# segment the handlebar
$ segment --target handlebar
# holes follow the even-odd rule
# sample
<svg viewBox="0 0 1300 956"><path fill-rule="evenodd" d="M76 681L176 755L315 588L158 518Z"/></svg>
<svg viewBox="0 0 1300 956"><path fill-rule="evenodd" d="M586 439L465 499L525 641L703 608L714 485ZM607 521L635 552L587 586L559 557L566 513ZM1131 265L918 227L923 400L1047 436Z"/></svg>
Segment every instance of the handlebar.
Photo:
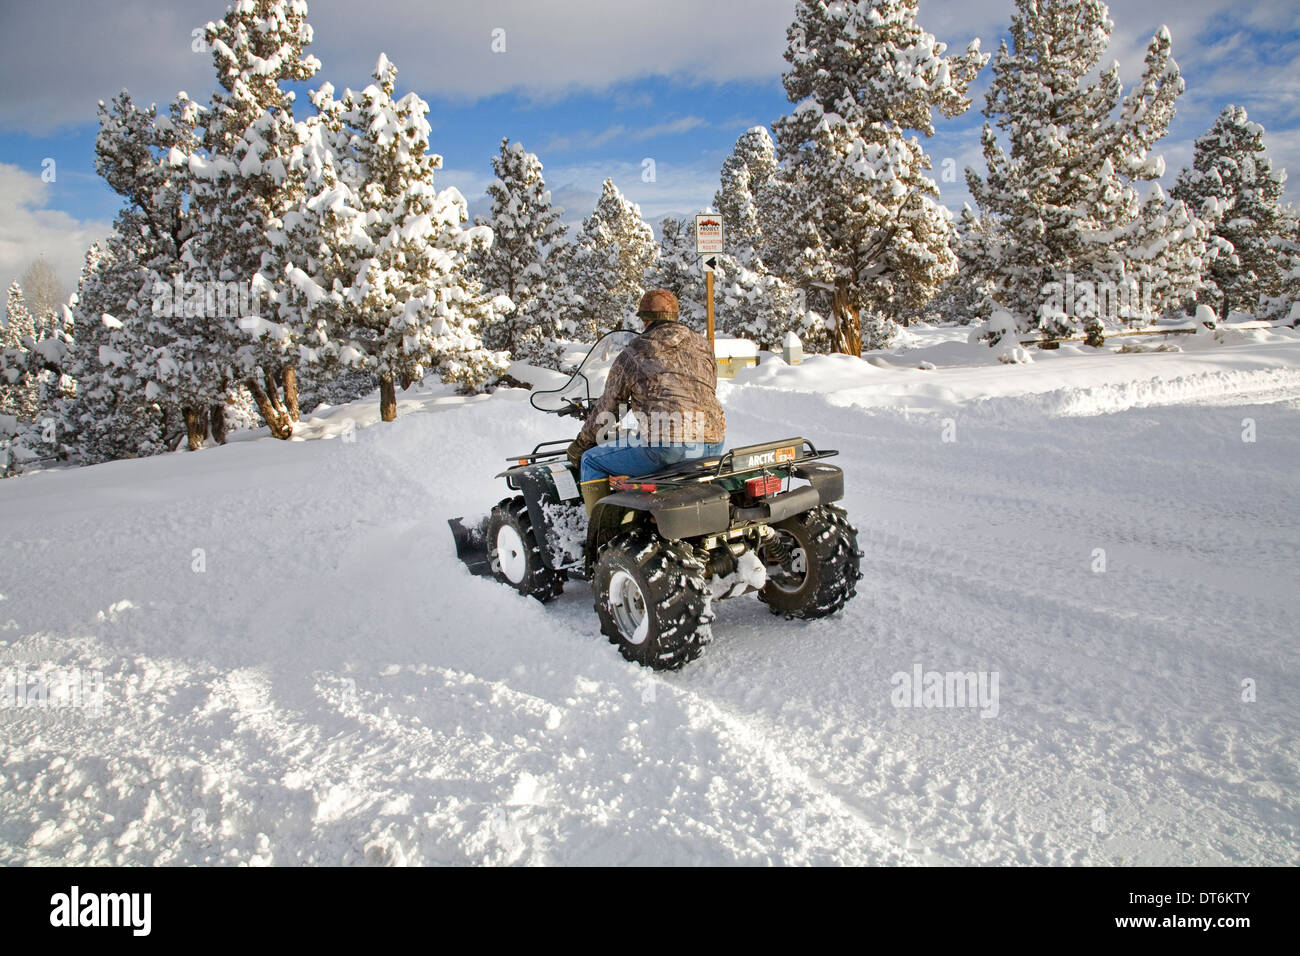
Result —
<svg viewBox="0 0 1300 956"><path fill-rule="evenodd" d="M594 405L594 401L588 400L584 402L583 400L566 399L567 405L553 411L553 414L562 417L570 417L578 419L585 420L590 412L590 407Z"/></svg>

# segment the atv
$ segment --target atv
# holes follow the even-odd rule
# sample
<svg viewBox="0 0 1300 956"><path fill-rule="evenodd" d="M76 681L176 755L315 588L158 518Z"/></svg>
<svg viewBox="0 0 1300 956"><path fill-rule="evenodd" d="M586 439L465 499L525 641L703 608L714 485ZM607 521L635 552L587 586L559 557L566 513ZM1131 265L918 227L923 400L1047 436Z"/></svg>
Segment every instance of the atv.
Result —
<svg viewBox="0 0 1300 956"><path fill-rule="evenodd" d="M486 517L467 528L462 519L450 519L458 555L475 574L491 577L544 603L558 596L569 579L590 581L602 630L628 660L657 669L675 669L698 657L711 638L712 602L752 592L774 612L792 618L820 618L840 610L854 594L861 575L856 530L838 505L844 490L843 470L824 461L838 452L817 448L805 438L795 437L727 450L718 457L685 461L650 475L611 479L611 494L598 501L589 520L578 487L578 474L565 455L571 439L544 442L509 460L513 465L497 475L515 495L502 499ZM541 411L585 420L603 388L610 364L637 333L619 330L602 336L562 388L532 392L529 404Z"/></svg>

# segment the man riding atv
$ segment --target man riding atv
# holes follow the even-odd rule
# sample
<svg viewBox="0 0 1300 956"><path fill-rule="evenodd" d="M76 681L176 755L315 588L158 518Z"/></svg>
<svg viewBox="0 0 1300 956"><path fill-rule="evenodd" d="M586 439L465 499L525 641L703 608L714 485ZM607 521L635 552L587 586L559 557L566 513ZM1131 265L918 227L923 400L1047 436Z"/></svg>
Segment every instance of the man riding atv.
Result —
<svg viewBox="0 0 1300 956"><path fill-rule="evenodd" d="M580 471L582 498L589 516L597 502L610 493L610 476L644 476L685 460L714 457L722 453L726 419L716 396L717 378L716 361L708 341L678 321L679 305L674 293L660 288L644 293L637 312L645 328L618 356L611 367L602 396L593 407L581 431L568 448L568 458ZM637 422L637 431L630 436L618 430L629 409Z"/></svg>
<svg viewBox="0 0 1300 956"><path fill-rule="evenodd" d="M588 580L602 631L627 660L658 669L675 669L698 657L710 639L714 601L754 592L776 614L814 620L837 612L854 596L861 574L856 532L839 503L844 493L844 472L825 460L838 454L799 436L721 450L725 421L715 395L716 367L707 342L678 322L676 297L665 290L653 290L638 305L646 331L613 330L600 337L566 383L555 389L533 389L528 402L537 411L585 420L578 440L541 441L528 452L510 456L502 477L511 493L479 520L449 519L458 555L473 573L492 577L544 603L559 596L569 580ZM630 406L637 428L635 438L618 437Z"/></svg>

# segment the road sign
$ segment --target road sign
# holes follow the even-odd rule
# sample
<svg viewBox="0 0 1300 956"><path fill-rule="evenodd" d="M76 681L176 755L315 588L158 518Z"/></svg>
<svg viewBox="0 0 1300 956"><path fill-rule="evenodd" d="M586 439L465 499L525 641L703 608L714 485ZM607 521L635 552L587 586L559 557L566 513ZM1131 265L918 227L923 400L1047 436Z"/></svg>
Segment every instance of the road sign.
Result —
<svg viewBox="0 0 1300 956"><path fill-rule="evenodd" d="M718 258L715 254L714 255L706 256L702 259L702 266L705 272L711 274L716 271L718 264Z"/></svg>
<svg viewBox="0 0 1300 956"><path fill-rule="evenodd" d="M720 216L716 214L703 213L696 216L696 250L698 255L718 254L724 252L723 235L723 224Z"/></svg>

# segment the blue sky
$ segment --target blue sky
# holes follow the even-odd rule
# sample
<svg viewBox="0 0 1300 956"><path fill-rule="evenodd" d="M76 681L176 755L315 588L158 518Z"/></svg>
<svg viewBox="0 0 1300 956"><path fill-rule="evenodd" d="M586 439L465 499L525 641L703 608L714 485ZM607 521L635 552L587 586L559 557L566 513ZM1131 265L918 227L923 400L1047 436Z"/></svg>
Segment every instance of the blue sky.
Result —
<svg viewBox="0 0 1300 956"><path fill-rule="evenodd" d="M477 212L485 208L481 192L492 176L490 159L504 135L540 155L555 198L573 223L589 212L607 175L656 223L663 214L691 214L712 200L721 163L739 134L753 124L767 125L790 108L780 82L786 28L793 16L794 0L609 2L486 0L471 3L376 0L366 5L319 0L310 4L322 79L341 87L364 85L381 50L398 65L400 90L414 89L431 104L432 147L445 158L439 184L459 187ZM44 254L71 290L87 243L107 232L120 202L94 174L95 103L126 86L140 102L167 102L179 88L205 101L213 85L210 58L192 49L192 31L225 11L224 0L124 1L49 0L0 7L0 280L6 284ZM1191 144L1227 102L1242 105L1269 130L1267 141L1275 162L1294 171L1287 198L1300 200L1300 4L1293 1L1119 0L1110 7L1115 26L1109 57L1119 60L1126 82L1140 73L1146 43L1159 24L1168 23L1187 85L1171 135L1162 146L1171 178L1191 158ZM974 107L960 119L943 121L929 147L944 202L956 210L967 197L962 169L979 165L980 112L990 72L986 68L974 88ZM977 35L991 53L1009 23L1013 0L920 0L921 24L957 50ZM957 171L954 181L943 181L944 160ZM647 159L654 162L654 181L643 177ZM54 182L41 179L53 159Z"/></svg>

